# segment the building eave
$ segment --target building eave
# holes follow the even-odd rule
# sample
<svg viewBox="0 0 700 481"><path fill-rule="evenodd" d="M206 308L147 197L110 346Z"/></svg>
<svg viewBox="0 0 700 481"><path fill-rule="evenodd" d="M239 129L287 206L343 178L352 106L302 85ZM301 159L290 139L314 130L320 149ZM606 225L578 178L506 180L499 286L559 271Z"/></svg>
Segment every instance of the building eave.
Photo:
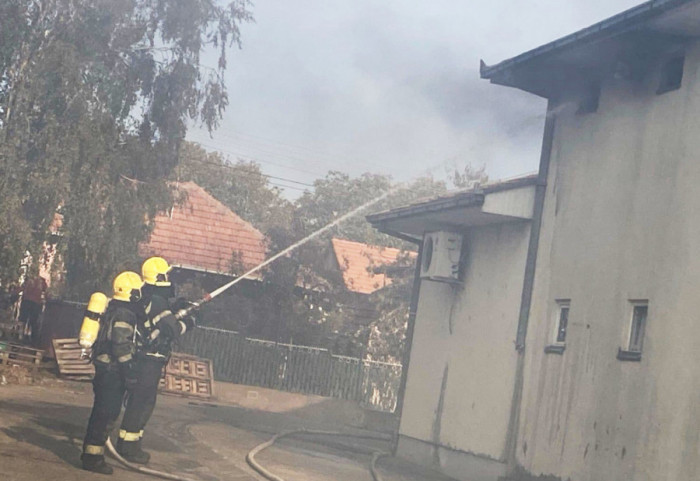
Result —
<svg viewBox="0 0 700 481"><path fill-rule="evenodd" d="M488 185L467 191L458 192L367 216L367 219L377 230L413 243L421 242L423 233L432 230L459 230L474 226L517 221L529 220L531 216L532 193L538 176L527 176Z"/></svg>
<svg viewBox="0 0 700 481"><path fill-rule="evenodd" d="M546 98L551 98L556 91L548 87L537 74L548 77L552 73L542 71L552 67L550 62L557 61L561 67L573 68L575 77L582 73L575 71L576 63L558 61L557 57L576 49L582 49L630 33L636 32L640 34L659 35L658 31L650 27L650 23L664 14L685 5L697 2L697 0L651 0L576 32L491 66L482 61L480 67L480 77L496 84L518 88Z"/></svg>
<svg viewBox="0 0 700 481"><path fill-rule="evenodd" d="M464 192L448 198L440 198L422 203L414 204L366 216L367 221L373 224L378 224L386 221L415 216L416 215L467 207L477 207L483 205L484 197L484 193L468 192Z"/></svg>

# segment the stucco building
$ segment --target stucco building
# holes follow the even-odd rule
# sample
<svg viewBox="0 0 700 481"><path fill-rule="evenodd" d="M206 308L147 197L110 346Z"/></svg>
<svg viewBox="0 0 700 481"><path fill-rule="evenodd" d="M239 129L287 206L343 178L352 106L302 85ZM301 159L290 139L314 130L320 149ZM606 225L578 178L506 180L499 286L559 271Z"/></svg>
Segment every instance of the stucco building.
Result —
<svg viewBox="0 0 700 481"><path fill-rule="evenodd" d="M408 335L410 360L403 379L398 410L401 415L398 442L398 455L438 467L451 476L469 475L468 480L494 480L506 473L505 454L518 353L513 349L513 337L516 330L533 212L536 177L527 177L446 196L370 216L369 220L381 231L420 243L425 233L438 232L460 233L462 246L454 260L459 271L452 283L423 271L430 262L426 245L421 246ZM437 258L440 247L434 247L432 257Z"/></svg>
<svg viewBox="0 0 700 481"><path fill-rule="evenodd" d="M700 330L696 326L700 303L700 218L695 211L700 202L700 161L700 115L700 0L654 0L581 31L493 66L482 65L481 76L496 84L518 88L549 100L539 174L535 187L530 235L514 264L486 256L481 262L491 262L491 273L511 269L510 282L522 280L517 293L487 304L486 296L467 304L445 299L453 306L453 324L466 323L475 317L470 310L481 304L490 322L471 330L472 343L463 345L465 351L508 342L511 349L493 355L492 363L503 364L503 388L489 392L487 380L479 381L488 353L453 355L447 377L425 352L441 350L428 323L446 320L445 309L421 307L439 299L430 283L421 282L401 423L401 436L431 440L413 424L437 422L436 412L443 416L429 461L460 479L496 479L501 468L513 479L650 481L664 479L681 481L700 480ZM417 395L411 383L427 368L435 379ZM467 241L470 268L480 263L475 241ZM483 460L493 471L470 471L469 457ZM493 407L492 413L477 410L476 394ZM452 373L461 369L463 377L450 394ZM493 291L502 287L500 278L484 279ZM400 454L412 451L402 437L397 447ZM459 441L443 429L447 424L452 432L464 433ZM461 474L450 467L451 460L460 460ZM469 278L464 279L461 296L468 296ZM505 433L496 444L494 432ZM449 228L435 225L424 231ZM516 305L502 311L516 297Z"/></svg>

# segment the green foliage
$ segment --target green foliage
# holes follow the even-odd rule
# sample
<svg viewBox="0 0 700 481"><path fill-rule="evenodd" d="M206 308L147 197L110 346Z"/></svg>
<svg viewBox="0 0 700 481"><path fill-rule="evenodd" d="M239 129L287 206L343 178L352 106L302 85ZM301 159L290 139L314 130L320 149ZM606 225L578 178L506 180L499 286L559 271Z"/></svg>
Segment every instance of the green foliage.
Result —
<svg viewBox="0 0 700 481"><path fill-rule="evenodd" d="M455 170L450 177L450 180L455 187L459 189L465 189L472 188L478 185L482 185L488 182L488 174L487 176L485 165L479 167L475 167L471 164L467 164L462 171Z"/></svg>
<svg viewBox="0 0 700 481"><path fill-rule="evenodd" d="M219 153L209 153L196 144L184 142L180 150L180 161L178 169L174 173L174 178L184 181L191 180L199 185L241 217L263 232L267 232L274 228L288 228L291 222L293 205L282 196L280 189L269 185L267 177L262 173L259 165L253 162L239 161L231 164Z"/></svg>
<svg viewBox="0 0 700 481"><path fill-rule="evenodd" d="M446 186L444 182L436 180L429 176L419 178L406 185L395 185L389 176L367 173L355 178L341 172L331 171L324 178L315 181L313 191L307 191L298 199L293 223L296 235L300 238L310 234L351 210L369 202L390 191L388 196L353 218L337 226L324 237L327 239L335 237L376 245L401 247L405 245L403 241L376 231L365 219L365 215L408 204L422 198L434 196L446 191Z"/></svg>
<svg viewBox="0 0 700 481"><path fill-rule="evenodd" d="M95 287L104 287L109 278L135 258L137 244L146 238L152 216L171 201L165 181L178 162L178 150L189 122L199 122L213 130L228 102L223 78L226 48L240 41L239 23L252 20L246 0L236 0L225 6L206 0L4 0L0 5L0 199L0 282L12 277L25 248L37 253L57 207L64 213L64 236L59 249L67 269L68 288L81 295ZM200 54L206 48L218 48L219 60L216 70L200 66Z"/></svg>

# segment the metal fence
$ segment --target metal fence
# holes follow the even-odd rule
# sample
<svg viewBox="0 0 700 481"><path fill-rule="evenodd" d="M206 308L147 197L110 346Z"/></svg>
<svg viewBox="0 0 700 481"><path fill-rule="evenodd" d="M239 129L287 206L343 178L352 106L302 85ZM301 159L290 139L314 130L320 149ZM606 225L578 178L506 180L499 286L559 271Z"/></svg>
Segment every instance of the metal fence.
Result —
<svg viewBox="0 0 700 481"><path fill-rule="evenodd" d="M235 332L211 328L198 328L185 336L180 342L179 351L211 359L214 365L214 375L217 380L281 390L357 401L366 407L391 413L395 410L401 375L401 365L359 359L350 357L334 355L327 349L300 346L247 338Z"/></svg>

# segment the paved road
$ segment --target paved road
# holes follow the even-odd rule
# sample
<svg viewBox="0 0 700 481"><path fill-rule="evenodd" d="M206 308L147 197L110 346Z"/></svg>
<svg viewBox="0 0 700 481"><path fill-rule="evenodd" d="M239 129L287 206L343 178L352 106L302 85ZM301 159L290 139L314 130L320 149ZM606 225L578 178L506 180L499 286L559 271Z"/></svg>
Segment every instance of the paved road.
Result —
<svg viewBox="0 0 700 481"><path fill-rule="evenodd" d="M319 410L312 407L285 413L254 411L228 405L207 405L169 396L160 396L157 407L144 440L144 446L152 455L151 468L184 475L204 481L257 481L262 479L245 464L245 453L277 432L301 428L314 429L334 429L341 428L313 414ZM11 481L73 480L82 481L101 479L128 481L156 479L118 467L111 478L79 470L82 439L92 400L90 385L85 383L53 382L48 385L34 386L0 386L0 479ZM321 443L289 438L259 455L259 461L289 481L372 481L368 469L369 455L357 453L363 449L388 449L386 443L343 440L352 449L341 449L333 444L341 441L330 439ZM448 480L433 473L419 471L416 467L390 461L381 471L387 481Z"/></svg>

